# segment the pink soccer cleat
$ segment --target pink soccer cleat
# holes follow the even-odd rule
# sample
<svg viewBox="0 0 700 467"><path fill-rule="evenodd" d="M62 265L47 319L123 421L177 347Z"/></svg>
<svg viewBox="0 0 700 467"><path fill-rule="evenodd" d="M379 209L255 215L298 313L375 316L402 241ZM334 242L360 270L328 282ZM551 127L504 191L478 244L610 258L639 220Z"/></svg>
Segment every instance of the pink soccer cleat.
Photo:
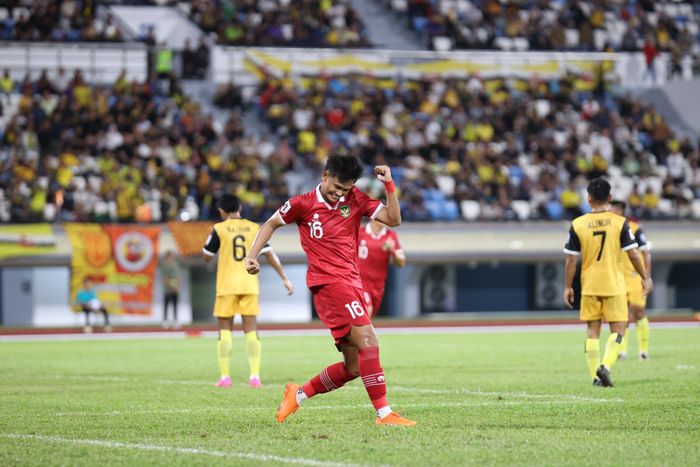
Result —
<svg viewBox="0 0 700 467"><path fill-rule="evenodd" d="M256 376L249 378L249 385L254 388L258 388L262 387L262 384L260 378Z"/></svg>
<svg viewBox="0 0 700 467"><path fill-rule="evenodd" d="M215 387L219 387L226 388L231 386L231 381L230 377L222 377L215 385Z"/></svg>

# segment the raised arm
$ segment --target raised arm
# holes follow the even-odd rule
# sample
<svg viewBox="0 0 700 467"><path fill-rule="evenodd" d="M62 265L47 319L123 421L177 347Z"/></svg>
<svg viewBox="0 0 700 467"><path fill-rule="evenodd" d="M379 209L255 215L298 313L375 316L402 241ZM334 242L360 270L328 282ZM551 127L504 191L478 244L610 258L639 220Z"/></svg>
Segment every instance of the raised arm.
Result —
<svg viewBox="0 0 700 467"><path fill-rule="evenodd" d="M259 273L260 269L258 258L258 256L263 248L266 246L275 230L284 224L280 218L278 212L275 212L261 227L256 236L245 260L246 269L248 273L254 275Z"/></svg>
<svg viewBox="0 0 700 467"><path fill-rule="evenodd" d="M289 280L286 275L283 268L278 256L270 249L264 254L268 263L273 267L279 276L282 280L283 284L287 290L287 294L290 295L293 293L294 289L293 284Z"/></svg>
<svg viewBox="0 0 700 467"><path fill-rule="evenodd" d="M382 209L378 214L375 219L391 227L395 227L401 224L401 217L400 206L391 173L390 168L385 165L374 167L374 171L378 179L384 183L386 192L387 204L386 209Z"/></svg>

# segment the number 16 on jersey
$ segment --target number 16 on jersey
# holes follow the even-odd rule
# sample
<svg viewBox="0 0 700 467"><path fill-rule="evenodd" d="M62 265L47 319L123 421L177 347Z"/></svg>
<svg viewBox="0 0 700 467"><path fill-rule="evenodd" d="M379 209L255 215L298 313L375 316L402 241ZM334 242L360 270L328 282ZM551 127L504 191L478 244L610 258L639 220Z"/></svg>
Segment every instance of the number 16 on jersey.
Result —
<svg viewBox="0 0 700 467"><path fill-rule="evenodd" d="M361 304L357 301L354 301L348 304L345 304L346 309L348 310L352 318L354 319L358 317L362 316L366 313L365 312Z"/></svg>

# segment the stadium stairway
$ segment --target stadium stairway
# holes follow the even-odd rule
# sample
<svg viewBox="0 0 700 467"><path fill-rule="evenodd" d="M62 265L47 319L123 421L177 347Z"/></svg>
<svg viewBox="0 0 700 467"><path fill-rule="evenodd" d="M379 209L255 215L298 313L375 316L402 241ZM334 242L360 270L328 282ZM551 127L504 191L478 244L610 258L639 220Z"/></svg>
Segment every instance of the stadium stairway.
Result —
<svg viewBox="0 0 700 467"><path fill-rule="evenodd" d="M382 1L376 0L351 0L352 6L357 10L365 25L370 42L377 48L382 48L398 50L425 50L426 46L407 26L407 21L403 18L399 19L382 5Z"/></svg>
<svg viewBox="0 0 700 467"><path fill-rule="evenodd" d="M655 88L641 89L636 92L636 96L653 105L657 112L662 115L674 131L683 136L687 136L693 139L700 137L700 78L686 81L674 81L666 84L662 87Z"/></svg>

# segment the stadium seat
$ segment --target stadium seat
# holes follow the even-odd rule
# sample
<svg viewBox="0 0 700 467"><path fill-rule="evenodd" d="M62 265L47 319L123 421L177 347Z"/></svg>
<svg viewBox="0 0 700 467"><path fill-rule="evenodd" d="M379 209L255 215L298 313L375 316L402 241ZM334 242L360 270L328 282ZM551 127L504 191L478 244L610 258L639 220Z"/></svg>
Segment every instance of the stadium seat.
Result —
<svg viewBox="0 0 700 467"><path fill-rule="evenodd" d="M619 166L612 165L608 167L608 177L611 183L613 183L617 180L622 176L622 171Z"/></svg>
<svg viewBox="0 0 700 467"><path fill-rule="evenodd" d="M651 13L647 13L646 18L647 16L647 21L648 21L650 25L655 27L658 23L658 15L657 13L649 12Z"/></svg>
<svg viewBox="0 0 700 467"><path fill-rule="evenodd" d="M454 221L459 219L459 211L457 203L455 201L449 200L444 205L444 220L450 221Z"/></svg>
<svg viewBox="0 0 700 467"><path fill-rule="evenodd" d="M531 205L529 201L521 200L515 200L511 202L511 206L520 221L524 221L530 219L532 209Z"/></svg>
<svg viewBox="0 0 700 467"><path fill-rule="evenodd" d="M513 49L514 47L514 42L512 39L505 37L498 37L494 42L497 47L504 51L509 51Z"/></svg>
<svg viewBox="0 0 700 467"><path fill-rule="evenodd" d="M450 197L454 194L456 182L455 178L448 176L442 175L437 177L436 178L436 182L438 186L441 191L445 196Z"/></svg>
<svg viewBox="0 0 700 467"><path fill-rule="evenodd" d="M564 209L561 203L556 200L552 200L547 203L545 207L548 216L550 220L562 220L564 213Z"/></svg>
<svg viewBox="0 0 700 467"><path fill-rule="evenodd" d="M460 203L460 208L462 215L463 219L470 221L477 220L479 217L481 212L481 208L480 204L476 201L470 200L465 200Z"/></svg>
<svg viewBox="0 0 700 467"><path fill-rule="evenodd" d="M673 201L669 199L663 198L659 200L657 209L659 213L665 217L669 217L675 215L676 208Z"/></svg>
<svg viewBox="0 0 700 467"><path fill-rule="evenodd" d="M700 219L700 199L696 199L692 201L691 209L691 213L693 218L696 219Z"/></svg>
<svg viewBox="0 0 700 467"><path fill-rule="evenodd" d="M522 37L516 37L518 38L514 38L513 43L514 41L514 47L516 51L523 52L529 50L529 43L527 39Z"/></svg>
<svg viewBox="0 0 700 467"><path fill-rule="evenodd" d="M398 12L402 13L407 11L408 7L408 1L406 0L392 0L391 2L391 6L392 10Z"/></svg>
<svg viewBox="0 0 700 467"><path fill-rule="evenodd" d="M414 17L412 21L412 25L414 30L419 33L423 33L427 26L428 22L427 18L423 17Z"/></svg>
<svg viewBox="0 0 700 467"><path fill-rule="evenodd" d="M634 185L633 180L629 177L621 176L612 183L612 191L615 195L615 197L623 199L627 199L632 192Z"/></svg>
<svg viewBox="0 0 700 467"><path fill-rule="evenodd" d="M580 34L578 30L574 29L565 29L565 35L566 47L574 49L579 47L580 42Z"/></svg>
<svg viewBox="0 0 700 467"><path fill-rule="evenodd" d="M452 40L448 37L440 36L436 36L432 38L433 49L438 52L446 52L452 50Z"/></svg>
<svg viewBox="0 0 700 467"><path fill-rule="evenodd" d="M438 201L430 200L425 200L424 204L427 210L430 215L431 220L436 221L443 219L443 203Z"/></svg>
<svg viewBox="0 0 700 467"><path fill-rule="evenodd" d="M608 40L608 34L606 30L595 29L594 32L594 45L597 50L602 50Z"/></svg>

